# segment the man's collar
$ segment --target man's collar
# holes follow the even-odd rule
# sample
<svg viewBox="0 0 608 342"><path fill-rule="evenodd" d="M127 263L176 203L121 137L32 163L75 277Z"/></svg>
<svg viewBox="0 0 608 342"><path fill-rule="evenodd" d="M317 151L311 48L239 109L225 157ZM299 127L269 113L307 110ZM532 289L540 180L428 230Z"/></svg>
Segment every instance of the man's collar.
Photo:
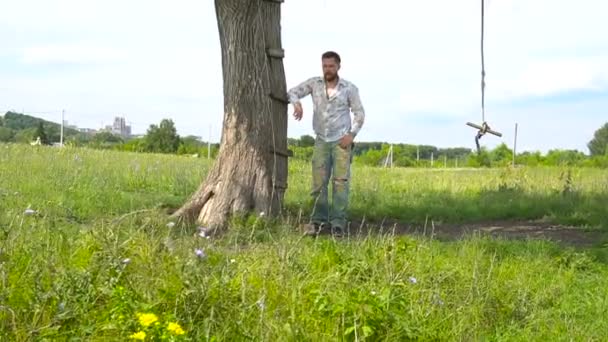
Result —
<svg viewBox="0 0 608 342"><path fill-rule="evenodd" d="M337 86L340 87L347 87L346 81L345 81L339 76L338 75L338 79ZM326 82L324 78L325 77L320 77L319 80L319 82L324 83Z"/></svg>

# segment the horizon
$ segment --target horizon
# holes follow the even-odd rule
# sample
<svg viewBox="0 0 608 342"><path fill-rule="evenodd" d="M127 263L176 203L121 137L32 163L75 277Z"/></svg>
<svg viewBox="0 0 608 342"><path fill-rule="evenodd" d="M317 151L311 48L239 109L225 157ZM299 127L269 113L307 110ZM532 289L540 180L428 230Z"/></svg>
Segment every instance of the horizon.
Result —
<svg viewBox="0 0 608 342"><path fill-rule="evenodd" d="M399 146L400 145L434 147L439 150L456 149L471 149L470 153L475 153L475 149L468 146L441 146L425 144L420 144L404 143L400 142L396 143L386 142L388 141L373 140L375 141L359 141L360 144L387 144L391 146L395 145ZM564 149L551 149L547 151L532 150L520 151L518 148L517 153L519 155L526 153L540 153L545 155L552 150L559 150L564 151L568 150L572 151L581 152L587 156L591 155L587 152L578 150ZM180 135L178 131L178 135L182 138L193 137L203 143L207 143L203 136L187 135ZM12 113L25 115L44 120L53 124L60 126L61 122L56 122L11 110ZM132 134L127 138L127 140L131 139L142 138L146 135L146 131L142 133ZM306 135L296 137L288 136L288 139L300 140L304 136L314 137L313 135L305 134ZM97 129L93 128L95 134L106 131L107 127ZM77 130L84 129L92 129L88 127L76 127ZM73 129L70 125L64 125L64 128ZM210 143L214 145L221 143L217 141ZM495 148L499 147L499 145L495 145L492 149L488 149L489 151ZM85 134L92 134L89 132L79 132ZM0 115L2 118L7 112ZM512 151L512 147L506 146L509 147Z"/></svg>
<svg viewBox="0 0 608 342"><path fill-rule="evenodd" d="M144 134L150 124L157 124L164 118L173 119L180 136L194 135L208 140L211 125L211 142L218 143L223 115L223 99L219 39L213 3L188 0L165 7L161 2L132 1L127 4L113 0L82 3L74 0L63 0L59 6L42 1L28 0L0 4L0 36L6 44L0 49L0 110L22 113L61 123L61 111L65 110L65 120L79 127L98 129L111 123L115 116L124 116L135 134ZM336 50L342 57L341 76L359 86L366 113L366 121L357 141L436 146L440 148L463 147L475 149L475 129L466 126L466 122L480 123L481 119L480 1L428 3L410 3L382 2L382 6L371 6L365 1L311 0L306 3L291 1L282 3L282 39L287 87L292 88L309 77L320 75L320 54L327 50ZM577 5L563 0L528 3L522 0L492 0L486 2L485 41L486 83L486 119L492 128L503 133L502 139L488 134L480 142L490 150L503 142L512 149L514 125L518 124L517 152L547 152L552 149L575 150L588 154L587 143L607 120L608 96L608 38L601 29L608 4L595 0L585 0ZM288 138L312 135L311 104L309 97L304 100L304 119L298 123L291 118L292 106L288 107ZM315 25L314 21L336 23L332 25Z"/></svg>

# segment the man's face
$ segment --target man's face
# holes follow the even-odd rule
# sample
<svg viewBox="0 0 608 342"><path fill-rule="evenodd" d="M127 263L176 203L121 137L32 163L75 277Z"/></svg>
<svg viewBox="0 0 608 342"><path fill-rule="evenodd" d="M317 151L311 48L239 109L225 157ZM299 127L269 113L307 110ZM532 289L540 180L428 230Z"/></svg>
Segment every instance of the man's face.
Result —
<svg viewBox="0 0 608 342"><path fill-rule="evenodd" d="M322 64L323 74L326 81L334 81L337 77L340 66L334 58L325 58L323 59L322 60Z"/></svg>

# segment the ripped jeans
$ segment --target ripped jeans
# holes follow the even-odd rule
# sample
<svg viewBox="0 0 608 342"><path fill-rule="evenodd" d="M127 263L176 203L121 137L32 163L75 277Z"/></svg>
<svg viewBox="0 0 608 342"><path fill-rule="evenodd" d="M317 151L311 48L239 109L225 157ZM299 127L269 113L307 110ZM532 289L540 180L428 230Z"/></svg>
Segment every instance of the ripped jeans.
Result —
<svg viewBox="0 0 608 342"><path fill-rule="evenodd" d="M313 202L313 211L311 221L318 224L325 223L329 223L335 227L346 228L348 203L349 199L350 177L350 173L353 151L353 144L345 149L339 145L339 141L331 142L326 142L318 138L315 141L312 159L312 188L311 195ZM328 188L330 177L332 181L332 202L331 207L328 202Z"/></svg>

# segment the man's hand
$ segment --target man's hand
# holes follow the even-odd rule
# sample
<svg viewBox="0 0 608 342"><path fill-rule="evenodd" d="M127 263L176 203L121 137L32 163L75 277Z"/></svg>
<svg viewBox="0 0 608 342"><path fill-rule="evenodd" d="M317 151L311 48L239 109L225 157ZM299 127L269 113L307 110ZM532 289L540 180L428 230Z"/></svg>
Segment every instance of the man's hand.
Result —
<svg viewBox="0 0 608 342"><path fill-rule="evenodd" d="M345 135L340 139L339 144L341 147L345 149L351 145L354 139L352 134L350 133L349 133Z"/></svg>
<svg viewBox="0 0 608 342"><path fill-rule="evenodd" d="M298 102L294 104L294 111L293 115L296 120L299 121L302 119L303 114L303 110L302 106L300 102Z"/></svg>

